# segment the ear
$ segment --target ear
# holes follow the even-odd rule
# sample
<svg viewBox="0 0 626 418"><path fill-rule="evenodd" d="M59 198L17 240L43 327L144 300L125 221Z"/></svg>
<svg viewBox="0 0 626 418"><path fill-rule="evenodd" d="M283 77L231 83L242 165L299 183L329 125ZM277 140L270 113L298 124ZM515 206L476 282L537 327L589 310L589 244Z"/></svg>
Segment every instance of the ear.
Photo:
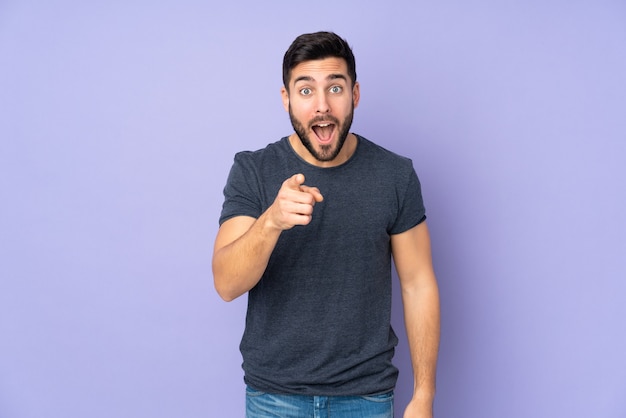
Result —
<svg viewBox="0 0 626 418"><path fill-rule="evenodd" d="M289 94L286 88L283 86L281 89L281 95L283 104L285 111L289 112Z"/></svg>
<svg viewBox="0 0 626 418"><path fill-rule="evenodd" d="M358 105L360 98L360 84L357 82L355 82L355 83L352 90L353 100L353 105L355 109Z"/></svg>

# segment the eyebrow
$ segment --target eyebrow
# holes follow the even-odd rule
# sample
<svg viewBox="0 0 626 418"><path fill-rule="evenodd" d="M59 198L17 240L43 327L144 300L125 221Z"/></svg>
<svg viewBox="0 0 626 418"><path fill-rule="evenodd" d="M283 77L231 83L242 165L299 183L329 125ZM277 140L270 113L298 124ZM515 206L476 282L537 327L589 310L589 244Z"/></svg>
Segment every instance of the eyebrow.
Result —
<svg viewBox="0 0 626 418"><path fill-rule="evenodd" d="M331 74L326 77L326 80L332 80L341 79L347 81L347 77L344 74L338 73L334 74ZM310 82L315 81L313 77L304 75L295 79L293 83L294 85L301 81L306 81Z"/></svg>

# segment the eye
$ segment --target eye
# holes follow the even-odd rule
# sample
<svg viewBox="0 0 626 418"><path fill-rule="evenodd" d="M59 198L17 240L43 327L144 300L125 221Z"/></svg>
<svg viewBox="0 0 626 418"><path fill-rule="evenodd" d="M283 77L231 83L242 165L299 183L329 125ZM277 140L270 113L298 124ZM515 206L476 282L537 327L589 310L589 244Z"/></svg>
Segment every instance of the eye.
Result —
<svg viewBox="0 0 626 418"><path fill-rule="evenodd" d="M343 90L341 86L334 86L330 88L330 92L333 93L341 93Z"/></svg>
<svg viewBox="0 0 626 418"><path fill-rule="evenodd" d="M309 88L304 88L300 89L300 94L306 96L311 94L312 92L313 91Z"/></svg>

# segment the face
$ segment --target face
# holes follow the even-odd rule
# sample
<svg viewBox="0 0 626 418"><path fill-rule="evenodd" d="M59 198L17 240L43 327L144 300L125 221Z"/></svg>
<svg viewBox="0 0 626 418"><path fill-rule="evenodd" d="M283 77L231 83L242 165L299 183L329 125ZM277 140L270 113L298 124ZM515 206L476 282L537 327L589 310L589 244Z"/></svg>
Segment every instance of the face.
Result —
<svg viewBox="0 0 626 418"><path fill-rule="evenodd" d="M336 161L345 156L344 144L348 136L352 121L354 108L358 105L359 95L359 87L358 82L353 86L347 71L345 60L333 57L320 60L308 61L301 63L292 69L288 92L283 86L282 93L284 106L289 113L292 125L302 145L299 154L306 160L322 165Z"/></svg>

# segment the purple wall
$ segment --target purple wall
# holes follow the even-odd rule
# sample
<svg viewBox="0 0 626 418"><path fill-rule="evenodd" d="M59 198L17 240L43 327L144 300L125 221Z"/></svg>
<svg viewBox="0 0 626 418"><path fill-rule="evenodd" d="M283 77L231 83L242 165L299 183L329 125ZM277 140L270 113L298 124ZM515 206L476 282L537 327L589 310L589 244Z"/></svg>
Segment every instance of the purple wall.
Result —
<svg viewBox="0 0 626 418"><path fill-rule="evenodd" d="M316 3L274 2L132 1L97 2L3 0L0 11L0 418L134 417L243 417L243 387L238 348L245 311L245 298L226 305L213 291L210 262L225 178L236 150L259 148L291 131L279 98L281 55L299 33L329 28L346 37L354 47L363 95L353 129L390 149L412 158L423 183L441 292L443 325L436 408L438 417L626 417L626 220L626 4L621 1L407 1L367 6L358 1ZM395 360L402 370L397 395L399 412L412 387L406 342L403 338ZM401 332L401 306L396 304L394 322Z"/></svg>

